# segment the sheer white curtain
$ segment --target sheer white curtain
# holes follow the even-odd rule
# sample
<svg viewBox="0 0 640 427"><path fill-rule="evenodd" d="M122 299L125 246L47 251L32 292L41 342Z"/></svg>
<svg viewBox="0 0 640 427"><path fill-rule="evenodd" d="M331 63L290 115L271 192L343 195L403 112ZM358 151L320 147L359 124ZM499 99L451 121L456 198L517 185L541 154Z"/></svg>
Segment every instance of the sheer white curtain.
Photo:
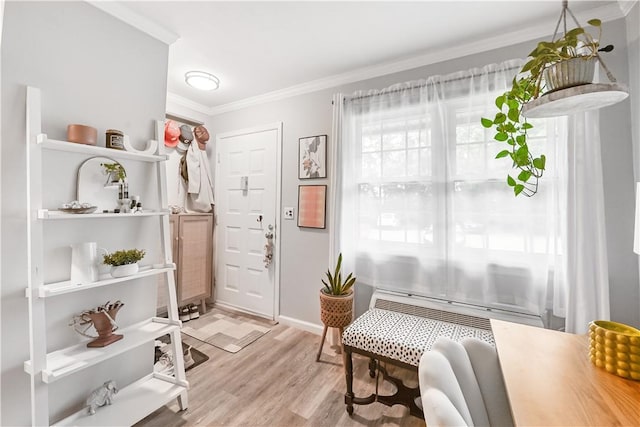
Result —
<svg viewBox="0 0 640 427"><path fill-rule="evenodd" d="M382 91L358 93L345 99L337 148L336 186L339 208L336 214L339 243L335 249L343 252L347 268L354 271L359 281L380 288L529 313L542 314L553 307L555 288L564 286L566 257L562 248L561 224L567 209L559 205L561 184L557 172L559 138L565 134L566 120L537 120L528 136L533 153L544 152L547 156L547 169L539 193L531 198L515 197L505 183L507 173L511 173L511 161L493 159L504 147L493 139L495 131L481 127L480 118L495 116L495 97L504 91L523 62L516 60L491 66L394 86Z"/></svg>
<svg viewBox="0 0 640 427"><path fill-rule="evenodd" d="M565 263L561 266L564 270L564 286L557 287L556 297L554 301L554 314L566 318L566 332L585 333L588 329L588 322L597 319L609 319L610 314L607 253L606 242L602 169L599 124L599 114L597 110L571 116L568 120L566 143L561 145L561 157L566 159L566 167L560 169L562 186L558 206L566 211L559 214L567 220L563 224L563 252L567 254Z"/></svg>

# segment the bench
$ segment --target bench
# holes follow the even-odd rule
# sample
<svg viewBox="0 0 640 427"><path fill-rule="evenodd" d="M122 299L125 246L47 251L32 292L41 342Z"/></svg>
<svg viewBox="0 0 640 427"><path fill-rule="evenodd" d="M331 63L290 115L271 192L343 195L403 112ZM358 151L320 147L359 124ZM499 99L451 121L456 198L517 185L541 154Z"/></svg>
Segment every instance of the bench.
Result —
<svg viewBox="0 0 640 427"><path fill-rule="evenodd" d="M417 307L406 304L383 301L384 305L377 303L345 329L342 336L344 353L346 384L345 403L348 414L353 415L353 404L366 405L377 401L389 406L400 404L407 406L411 415L424 419L422 409L416 405L416 400L420 395L419 387L408 387L400 380L389 375L379 362L385 362L417 372L419 361L424 351L429 350L438 337L447 337L457 341L467 337L473 337L495 345L488 319L423 307ZM353 390L353 373L352 356L353 352L370 358L369 373L372 378L376 378L376 372L381 373L384 379L395 385L397 391L392 395L378 395L374 393L366 397L355 397ZM381 305L385 308L377 308Z"/></svg>

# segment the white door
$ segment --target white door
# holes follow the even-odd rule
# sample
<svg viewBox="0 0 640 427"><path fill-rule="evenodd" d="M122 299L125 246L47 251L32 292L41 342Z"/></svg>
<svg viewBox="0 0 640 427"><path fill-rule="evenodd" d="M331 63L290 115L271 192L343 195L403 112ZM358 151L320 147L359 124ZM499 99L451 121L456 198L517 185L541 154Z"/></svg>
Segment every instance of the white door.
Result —
<svg viewBox="0 0 640 427"><path fill-rule="evenodd" d="M278 270L276 266L278 252L275 244L273 250L273 261L269 267L265 266L265 245L267 241L265 235L272 225L276 243L279 224L279 157L281 141L281 122L273 125L222 134L216 137L217 162L216 171L217 253L215 291L215 302L274 319L276 312Z"/></svg>

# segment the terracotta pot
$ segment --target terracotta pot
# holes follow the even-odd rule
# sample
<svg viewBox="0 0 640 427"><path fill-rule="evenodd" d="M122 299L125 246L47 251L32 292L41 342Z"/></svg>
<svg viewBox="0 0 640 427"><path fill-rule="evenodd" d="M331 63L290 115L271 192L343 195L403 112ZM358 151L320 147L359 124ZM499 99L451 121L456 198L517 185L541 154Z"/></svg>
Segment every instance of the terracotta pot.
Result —
<svg viewBox="0 0 640 427"><path fill-rule="evenodd" d="M70 124L67 128L67 140L71 142L89 145L96 145L97 139L97 129L93 127L84 125L76 124Z"/></svg>
<svg viewBox="0 0 640 427"><path fill-rule="evenodd" d="M326 294L321 290L320 295L321 319L324 324L329 327L339 328L343 328L350 324L353 319L353 291L348 292L350 294L338 296Z"/></svg>
<svg viewBox="0 0 640 427"><path fill-rule="evenodd" d="M123 335L115 334L113 332L113 326L108 316L103 312L88 314L91 319L99 337L88 343L86 347L104 347L123 338ZM121 307L118 307L107 312L114 321L117 313Z"/></svg>

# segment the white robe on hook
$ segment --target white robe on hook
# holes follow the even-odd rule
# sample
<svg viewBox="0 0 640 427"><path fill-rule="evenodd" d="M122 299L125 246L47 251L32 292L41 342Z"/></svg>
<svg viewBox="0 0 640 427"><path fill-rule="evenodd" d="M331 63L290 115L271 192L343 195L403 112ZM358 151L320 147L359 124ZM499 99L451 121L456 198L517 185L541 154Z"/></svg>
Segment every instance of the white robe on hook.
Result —
<svg viewBox="0 0 640 427"><path fill-rule="evenodd" d="M207 156L206 150L200 150L197 143L195 141L190 144L186 154L186 162L188 174L188 183L181 179L184 198L184 208L186 212L211 212L214 204L213 183L211 176L209 165L209 160Z"/></svg>

